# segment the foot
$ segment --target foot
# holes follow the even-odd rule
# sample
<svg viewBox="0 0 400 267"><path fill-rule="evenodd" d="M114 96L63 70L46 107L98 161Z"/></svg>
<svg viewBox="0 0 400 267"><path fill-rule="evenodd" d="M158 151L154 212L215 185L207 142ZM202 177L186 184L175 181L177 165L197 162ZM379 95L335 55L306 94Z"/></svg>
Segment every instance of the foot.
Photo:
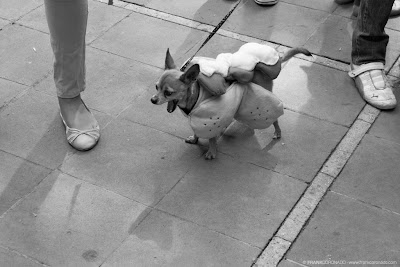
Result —
<svg viewBox="0 0 400 267"><path fill-rule="evenodd" d="M384 72L384 67L383 63L374 62L372 63L364 64L359 66L355 65L352 65L352 71L349 72L349 76L353 78L355 82L357 88L364 100L373 106L380 109L394 109L397 103L396 99L393 93L392 87L387 78Z"/></svg>
<svg viewBox="0 0 400 267"><path fill-rule="evenodd" d="M217 152L217 140L214 136L214 138L209 139L209 148L205 155L205 159L207 160L211 160L216 158Z"/></svg>
<svg viewBox="0 0 400 267"><path fill-rule="evenodd" d="M184 140L186 141L184 142L191 144L197 144L199 138L198 137L193 135L194 136L190 136Z"/></svg>
<svg viewBox="0 0 400 267"><path fill-rule="evenodd" d="M274 5L280 0L254 0L255 2L256 3L260 5L268 5L266 6L270 5L268 6L273 5Z"/></svg>
<svg viewBox="0 0 400 267"><path fill-rule="evenodd" d="M391 16L396 16L400 15L400 2L399 0L395 0L393 4L392 9L390 15Z"/></svg>
<svg viewBox="0 0 400 267"><path fill-rule="evenodd" d="M58 98L59 102L61 116L66 127L67 138L71 146L78 150L84 151L89 150L94 147L97 143L99 136L99 128L97 120L95 119L93 115L84 104L80 96L73 98Z"/></svg>

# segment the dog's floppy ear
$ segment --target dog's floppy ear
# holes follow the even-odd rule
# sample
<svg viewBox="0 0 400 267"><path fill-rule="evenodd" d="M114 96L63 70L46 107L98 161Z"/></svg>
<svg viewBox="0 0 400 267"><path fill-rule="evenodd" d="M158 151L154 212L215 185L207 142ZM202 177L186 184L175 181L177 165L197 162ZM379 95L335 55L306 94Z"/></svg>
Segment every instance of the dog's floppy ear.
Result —
<svg viewBox="0 0 400 267"><path fill-rule="evenodd" d="M172 57L169 51L169 48L168 48L166 53L165 64L165 70L171 69L175 69L176 67L176 66Z"/></svg>
<svg viewBox="0 0 400 267"><path fill-rule="evenodd" d="M186 84L189 84L196 80L200 72L200 67L198 64L194 64L189 68L181 75L180 80Z"/></svg>

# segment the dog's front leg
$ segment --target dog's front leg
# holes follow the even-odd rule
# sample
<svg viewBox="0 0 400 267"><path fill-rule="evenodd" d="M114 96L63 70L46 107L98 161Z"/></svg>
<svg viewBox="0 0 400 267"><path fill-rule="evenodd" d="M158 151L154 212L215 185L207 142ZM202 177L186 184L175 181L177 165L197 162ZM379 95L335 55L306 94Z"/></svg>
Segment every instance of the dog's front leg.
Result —
<svg viewBox="0 0 400 267"><path fill-rule="evenodd" d="M199 138L194 134L193 136L189 136L189 137L185 139L185 142L191 144L197 144Z"/></svg>
<svg viewBox="0 0 400 267"><path fill-rule="evenodd" d="M210 139L209 140L209 148L205 155L205 159L210 160L216 158L217 152L217 138L215 137Z"/></svg>
<svg viewBox="0 0 400 267"><path fill-rule="evenodd" d="M273 124L275 129L275 133L274 134L273 139L277 139L281 138L281 132L280 125L279 127L278 121L275 121Z"/></svg>

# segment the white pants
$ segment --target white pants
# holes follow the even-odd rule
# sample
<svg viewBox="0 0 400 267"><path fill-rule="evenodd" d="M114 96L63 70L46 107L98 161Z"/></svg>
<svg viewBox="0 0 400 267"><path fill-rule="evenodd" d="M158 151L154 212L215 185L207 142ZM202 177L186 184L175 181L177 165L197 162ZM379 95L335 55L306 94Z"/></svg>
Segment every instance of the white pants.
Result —
<svg viewBox="0 0 400 267"><path fill-rule="evenodd" d="M57 91L57 96L61 98L73 98L79 95L85 88L85 41L88 13L88 4L87 0L45 0L46 15L50 33L51 44L54 55L54 79Z"/></svg>

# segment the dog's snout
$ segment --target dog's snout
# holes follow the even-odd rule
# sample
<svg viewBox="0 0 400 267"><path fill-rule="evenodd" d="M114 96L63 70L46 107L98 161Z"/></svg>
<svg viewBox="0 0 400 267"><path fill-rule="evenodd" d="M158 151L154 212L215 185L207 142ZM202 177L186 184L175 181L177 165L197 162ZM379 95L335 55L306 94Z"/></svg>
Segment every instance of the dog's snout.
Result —
<svg viewBox="0 0 400 267"><path fill-rule="evenodd" d="M151 98L151 101L153 104L157 104L158 102L158 98L156 95Z"/></svg>

